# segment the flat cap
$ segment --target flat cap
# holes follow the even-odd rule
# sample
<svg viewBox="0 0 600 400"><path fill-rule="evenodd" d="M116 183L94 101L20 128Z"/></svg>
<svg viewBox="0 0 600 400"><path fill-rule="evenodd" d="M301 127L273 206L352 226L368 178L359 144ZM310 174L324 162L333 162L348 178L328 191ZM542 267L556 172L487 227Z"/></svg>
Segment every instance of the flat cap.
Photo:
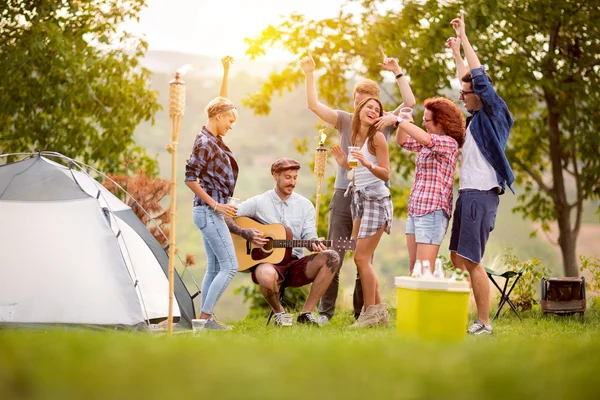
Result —
<svg viewBox="0 0 600 400"><path fill-rule="evenodd" d="M298 170L302 167L301 166L299 162L293 159L289 158L280 158L273 163L271 167L271 173L273 174L274 173L292 169L294 170Z"/></svg>

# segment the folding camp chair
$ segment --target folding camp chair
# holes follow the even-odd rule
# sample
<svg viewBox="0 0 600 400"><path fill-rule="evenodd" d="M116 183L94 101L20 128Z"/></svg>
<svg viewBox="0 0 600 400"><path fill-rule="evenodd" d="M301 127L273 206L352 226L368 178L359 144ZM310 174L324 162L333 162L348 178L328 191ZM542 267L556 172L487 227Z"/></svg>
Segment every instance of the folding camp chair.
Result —
<svg viewBox="0 0 600 400"><path fill-rule="evenodd" d="M513 271L507 271L501 274L498 273L488 268L485 268L488 277L501 294L501 298L499 303L498 308L493 318L494 321L498 316L504 305L504 304L508 303L509 305L520 320L522 320L514 304L509 297L512 291L523 274L524 270L523 268L517 272ZM494 277L501 277L505 278L505 280L503 288L500 287L495 280ZM509 281L514 278L514 279L510 288L507 293Z"/></svg>

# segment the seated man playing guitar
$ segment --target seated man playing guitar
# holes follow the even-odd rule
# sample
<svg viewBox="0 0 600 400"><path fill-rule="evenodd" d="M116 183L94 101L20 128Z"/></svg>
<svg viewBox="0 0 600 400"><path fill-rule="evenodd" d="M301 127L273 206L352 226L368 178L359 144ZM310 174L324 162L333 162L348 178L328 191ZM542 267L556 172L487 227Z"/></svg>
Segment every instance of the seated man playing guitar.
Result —
<svg viewBox="0 0 600 400"><path fill-rule="evenodd" d="M323 242L317 236L315 224L315 210L311 201L294 192L300 164L293 159L281 158L272 163L271 171L275 184L275 188L245 201L238 206L236 217L249 217L263 224L281 224L290 229L294 242L302 241L301 245L310 244L309 250L316 252L307 256L303 256L303 249L298 247L293 248L291 257L277 264L267 263L257 263L251 268L252 280L259 285L261 293L273 310L275 326L292 326L292 315L286 313L279 300L279 284L285 283L287 287L299 287L312 283L311 291L296 322L319 326L318 321L312 313L318 302L329 286L340 265L340 259L336 250L327 250ZM231 233L241 236L245 241L249 254L251 244L260 247L265 246L269 241L262 231L256 228L242 228L235 221L240 219L225 218Z"/></svg>

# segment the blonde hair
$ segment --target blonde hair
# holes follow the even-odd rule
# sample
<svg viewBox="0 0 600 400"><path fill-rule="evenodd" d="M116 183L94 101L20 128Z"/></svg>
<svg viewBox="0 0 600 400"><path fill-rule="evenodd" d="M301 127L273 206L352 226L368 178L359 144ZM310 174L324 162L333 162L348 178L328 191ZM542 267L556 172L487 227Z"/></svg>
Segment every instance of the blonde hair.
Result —
<svg viewBox="0 0 600 400"><path fill-rule="evenodd" d="M232 101L226 98L219 96L210 101L206 107L205 111L209 119L221 114L226 113L225 116L234 116L237 122L238 115L237 110L234 105Z"/></svg>
<svg viewBox="0 0 600 400"><path fill-rule="evenodd" d="M361 94L365 94L378 99L380 96L380 89L378 85L375 81L369 79L365 79L355 85L353 92L353 97L356 97L357 93Z"/></svg>

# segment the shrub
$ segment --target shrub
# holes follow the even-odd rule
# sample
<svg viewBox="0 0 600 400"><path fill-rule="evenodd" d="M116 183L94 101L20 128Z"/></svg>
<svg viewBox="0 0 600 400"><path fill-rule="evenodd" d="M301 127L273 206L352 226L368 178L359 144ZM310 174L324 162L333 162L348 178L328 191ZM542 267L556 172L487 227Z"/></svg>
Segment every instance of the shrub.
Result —
<svg viewBox="0 0 600 400"><path fill-rule="evenodd" d="M549 276L550 270L546 267L542 266L541 260L537 258L525 261L520 261L511 248L507 248L502 258L502 262L507 268L507 270L516 271L523 269L523 274L511 294L511 299L520 310L530 310L534 304L538 304L538 300L537 291L540 286L541 278Z"/></svg>
<svg viewBox="0 0 600 400"><path fill-rule="evenodd" d="M249 303L249 312L248 317L263 317L269 314L270 307L262 295L259 290L259 286L254 284L247 285L243 285L235 289L234 294L242 294L244 303ZM308 295L309 286L307 286L300 288L285 288L284 297L282 303L287 312L299 311L304 304Z"/></svg>
<svg viewBox="0 0 600 400"><path fill-rule="evenodd" d="M583 272L587 270L590 278L587 281L586 289L595 292L600 292L600 257L592 257L580 256L580 264L581 262L580 271Z"/></svg>

